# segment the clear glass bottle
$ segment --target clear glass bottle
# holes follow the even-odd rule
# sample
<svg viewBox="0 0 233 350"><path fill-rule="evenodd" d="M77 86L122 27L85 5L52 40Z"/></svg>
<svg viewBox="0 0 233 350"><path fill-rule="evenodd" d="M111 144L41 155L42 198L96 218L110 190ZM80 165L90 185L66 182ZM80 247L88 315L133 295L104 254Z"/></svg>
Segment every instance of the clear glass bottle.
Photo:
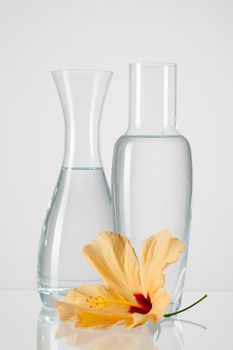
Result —
<svg viewBox="0 0 233 350"><path fill-rule="evenodd" d="M53 75L61 101L65 119L65 153L62 167L42 229L39 251L38 268L38 288L42 301L49 306L53 305L54 299L61 299L68 289L77 287L81 284L97 282L98 276L81 255L81 250L83 246L93 240L102 230L112 230L113 224L109 189L106 180L101 161L99 147L99 124L104 100L112 74L112 72L104 71L79 70L75 71L54 71Z"/></svg>
<svg viewBox="0 0 233 350"><path fill-rule="evenodd" d="M138 251L142 241L152 234L166 228L171 230L173 234L181 239L186 245L186 252L179 261L167 268L165 273L166 281L166 289L172 293L173 299L171 310L176 310L180 303L186 267L191 211L192 179L192 165L190 145L185 137L180 134L176 127L176 65L167 63L137 63L130 65L130 99L129 124L127 132L116 143L114 153L112 173L112 189L113 203L116 227L116 231L131 238Z"/></svg>

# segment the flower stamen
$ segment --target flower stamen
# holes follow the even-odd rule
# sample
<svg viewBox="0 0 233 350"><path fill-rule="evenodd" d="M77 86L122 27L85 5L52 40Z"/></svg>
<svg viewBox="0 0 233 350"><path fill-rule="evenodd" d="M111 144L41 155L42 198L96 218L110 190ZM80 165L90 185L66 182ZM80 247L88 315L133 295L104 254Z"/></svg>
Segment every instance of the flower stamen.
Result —
<svg viewBox="0 0 233 350"><path fill-rule="evenodd" d="M138 304L124 300L116 300L107 298L100 296L89 296L86 300L89 305L90 308L97 310L103 310L113 305L120 305L124 306L125 305L131 307L143 308L143 306L141 306Z"/></svg>
<svg viewBox="0 0 233 350"><path fill-rule="evenodd" d="M149 297L147 299L141 294L135 294L135 299L137 300L137 304L130 301L119 299L120 300L109 299L111 298L106 298L102 296L89 296L86 300L86 301L91 309L98 310L103 310L110 307L110 306L115 305L129 306L129 312L131 313L135 312L145 314L149 312L151 308L151 303Z"/></svg>

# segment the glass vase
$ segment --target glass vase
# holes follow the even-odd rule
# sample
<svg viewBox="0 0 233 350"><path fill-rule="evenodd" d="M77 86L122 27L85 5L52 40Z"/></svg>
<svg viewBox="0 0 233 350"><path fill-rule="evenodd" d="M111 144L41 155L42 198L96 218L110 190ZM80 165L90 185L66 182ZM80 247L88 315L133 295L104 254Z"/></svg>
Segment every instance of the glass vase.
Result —
<svg viewBox="0 0 233 350"><path fill-rule="evenodd" d="M105 71L86 71L56 71L52 73L54 78L63 109L65 120L65 150L63 163L60 173L47 213L42 230L39 250L38 269L38 288L42 301L48 306L52 306L55 299L62 299L68 289L77 287L81 284L88 283L94 283L98 282L98 276L81 255L81 249L98 235L102 230L112 230L113 224L109 189L106 180L101 161L99 147L99 125L103 104L112 73Z"/></svg>
<svg viewBox="0 0 233 350"><path fill-rule="evenodd" d="M185 243L186 249L179 261L165 269L165 288L172 293L171 311L176 311L180 304L185 275L188 247L191 212L192 178L192 165L190 145L187 140L176 128L176 65L164 63L138 63L130 65L130 110L128 131L115 144L112 174L112 192L116 231L130 237L138 252L142 241L152 234L167 228Z"/></svg>

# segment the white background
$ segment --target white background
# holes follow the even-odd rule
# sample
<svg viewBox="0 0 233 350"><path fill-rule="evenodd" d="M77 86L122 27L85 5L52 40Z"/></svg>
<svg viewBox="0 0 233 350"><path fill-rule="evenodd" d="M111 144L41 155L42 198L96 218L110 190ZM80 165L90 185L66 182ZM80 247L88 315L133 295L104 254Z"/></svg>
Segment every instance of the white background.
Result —
<svg viewBox="0 0 233 350"><path fill-rule="evenodd" d="M180 130L190 141L193 153L194 177L193 217L186 289L233 290L233 266L232 262L233 238L233 40L233 1L221 0L142 0L55 0L0 0L0 114L1 118L0 137L0 158L1 162L0 187L0 287L34 288L36 284L36 270L37 250L41 224L59 172L63 154L63 118L55 87L50 74L51 69L85 68L114 70L114 75L106 101L102 119L101 136L102 157L108 179L110 179L112 151L115 140L126 130L128 114L128 63L136 61L168 61L178 63L178 125Z"/></svg>

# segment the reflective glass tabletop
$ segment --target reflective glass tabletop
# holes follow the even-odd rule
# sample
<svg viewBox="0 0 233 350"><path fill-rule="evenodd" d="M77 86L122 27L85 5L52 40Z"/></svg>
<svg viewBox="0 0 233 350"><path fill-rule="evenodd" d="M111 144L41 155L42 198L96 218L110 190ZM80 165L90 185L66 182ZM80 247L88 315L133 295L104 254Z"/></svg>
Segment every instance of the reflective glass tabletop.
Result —
<svg viewBox="0 0 233 350"><path fill-rule="evenodd" d="M233 292L208 292L208 298L194 308L180 315L180 319L166 319L161 321L159 325L148 324L126 332L122 327L118 326L110 330L81 330L75 329L73 323L68 322L64 323L59 322L53 309L43 308L37 292L32 290L2 290L0 292L1 301L0 322L0 349L51 350L70 350L74 349L87 350L99 350L103 349L120 350L192 350L200 349L207 350L231 349L232 345L231 333L233 328ZM207 292L194 292L188 291L184 293L182 307L188 306Z"/></svg>

